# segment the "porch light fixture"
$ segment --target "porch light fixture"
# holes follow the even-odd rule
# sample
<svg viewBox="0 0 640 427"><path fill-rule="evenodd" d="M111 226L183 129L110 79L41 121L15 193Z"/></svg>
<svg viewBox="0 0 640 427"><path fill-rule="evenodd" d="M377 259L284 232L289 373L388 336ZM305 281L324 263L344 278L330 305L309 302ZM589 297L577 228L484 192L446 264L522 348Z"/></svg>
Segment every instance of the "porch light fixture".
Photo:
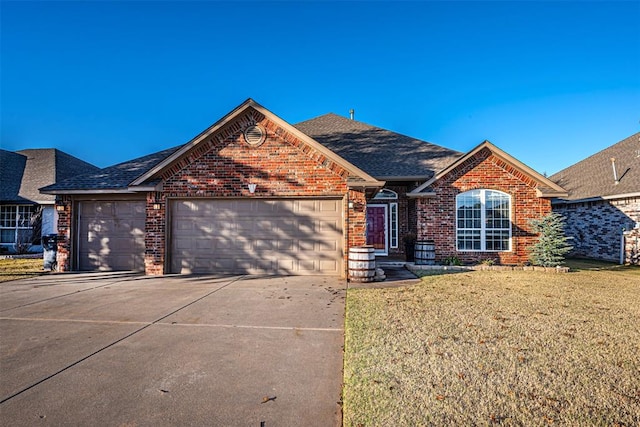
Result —
<svg viewBox="0 0 640 427"><path fill-rule="evenodd" d="M348 204L349 209L352 209L356 211L357 212L363 211L365 206L364 204L359 202L349 201Z"/></svg>
<svg viewBox="0 0 640 427"><path fill-rule="evenodd" d="M254 194L257 186L258 185L254 183L250 183L248 184L247 184L250 194Z"/></svg>
<svg viewBox="0 0 640 427"><path fill-rule="evenodd" d="M56 211L61 212L65 210L65 206L61 204L57 204L59 205L56 205Z"/></svg>

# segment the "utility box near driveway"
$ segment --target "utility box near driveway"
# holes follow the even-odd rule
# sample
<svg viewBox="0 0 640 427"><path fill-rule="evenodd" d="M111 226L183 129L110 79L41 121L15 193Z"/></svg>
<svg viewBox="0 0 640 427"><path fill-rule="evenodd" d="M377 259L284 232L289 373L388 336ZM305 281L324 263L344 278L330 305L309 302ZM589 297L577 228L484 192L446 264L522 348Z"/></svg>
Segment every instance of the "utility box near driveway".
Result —
<svg viewBox="0 0 640 427"><path fill-rule="evenodd" d="M57 268L57 262L56 258L57 254L57 234L50 234L48 235L42 236L43 258L43 266L44 270L55 271Z"/></svg>

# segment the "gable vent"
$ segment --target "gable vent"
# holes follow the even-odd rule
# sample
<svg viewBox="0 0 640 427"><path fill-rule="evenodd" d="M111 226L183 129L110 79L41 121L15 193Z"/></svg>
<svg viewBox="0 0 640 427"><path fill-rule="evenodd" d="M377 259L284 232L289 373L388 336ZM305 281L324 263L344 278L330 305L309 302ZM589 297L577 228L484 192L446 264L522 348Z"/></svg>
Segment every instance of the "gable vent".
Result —
<svg viewBox="0 0 640 427"><path fill-rule="evenodd" d="M258 146L262 144L265 140L265 132L263 128L257 125L251 125L245 129L244 134L244 138L247 143L252 146Z"/></svg>

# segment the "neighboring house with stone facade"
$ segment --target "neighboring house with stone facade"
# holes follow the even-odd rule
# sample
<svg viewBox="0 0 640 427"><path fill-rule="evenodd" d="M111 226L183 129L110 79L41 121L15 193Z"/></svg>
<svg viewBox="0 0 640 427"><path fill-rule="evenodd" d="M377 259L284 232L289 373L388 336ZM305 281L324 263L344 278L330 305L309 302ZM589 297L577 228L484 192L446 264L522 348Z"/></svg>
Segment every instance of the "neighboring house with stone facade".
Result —
<svg viewBox="0 0 640 427"><path fill-rule="evenodd" d="M560 187L486 141L465 154L329 113L292 126L250 98L186 144L49 186L41 191L58 196L59 220L58 267L63 270L139 270L151 274L180 273L261 273L346 275L348 248L372 244L379 256L403 254L402 238L411 232L436 242L436 259L453 256L469 262L490 258L505 263L525 263L528 258L527 248L534 239L527 222L545 215L551 210L551 198L568 194Z"/></svg>
<svg viewBox="0 0 640 427"><path fill-rule="evenodd" d="M566 220L566 234L571 237L574 248L571 255L581 257L619 262L629 257L624 255L623 239L626 234L628 242L636 241L640 224L640 132L629 137L551 176L550 179L568 191L568 196L559 198L553 200L553 210L565 216Z"/></svg>
<svg viewBox="0 0 640 427"><path fill-rule="evenodd" d="M27 149L14 152L0 150L0 251L13 253L22 251L37 252L42 251L41 236L57 233L57 213L54 209L55 195L40 194L39 188L74 176L99 171L97 167L59 150L52 148L48 149Z"/></svg>

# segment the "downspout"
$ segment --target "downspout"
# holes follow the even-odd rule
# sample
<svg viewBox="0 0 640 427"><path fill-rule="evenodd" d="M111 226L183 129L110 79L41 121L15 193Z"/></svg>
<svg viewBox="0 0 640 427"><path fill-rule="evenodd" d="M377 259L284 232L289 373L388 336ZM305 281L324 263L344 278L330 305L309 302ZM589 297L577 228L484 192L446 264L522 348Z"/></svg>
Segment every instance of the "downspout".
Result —
<svg viewBox="0 0 640 427"><path fill-rule="evenodd" d="M343 255L343 262L345 259L345 255L347 255L346 260L347 261L344 266L343 272L348 283L349 275L348 273L349 269L349 260L350 238L350 223L351 207L352 203L350 197L350 190L348 187L346 197L346 229L346 242Z"/></svg>
<svg viewBox="0 0 640 427"><path fill-rule="evenodd" d="M620 256L619 263L620 265L624 265L626 252L625 249L625 227L622 227L622 230L620 240Z"/></svg>

